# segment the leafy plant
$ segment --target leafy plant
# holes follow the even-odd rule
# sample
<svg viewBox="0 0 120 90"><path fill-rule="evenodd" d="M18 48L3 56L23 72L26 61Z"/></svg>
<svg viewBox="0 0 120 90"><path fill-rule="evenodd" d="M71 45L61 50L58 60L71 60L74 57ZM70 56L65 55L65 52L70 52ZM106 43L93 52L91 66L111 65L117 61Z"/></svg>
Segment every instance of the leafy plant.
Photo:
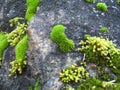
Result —
<svg viewBox="0 0 120 90"><path fill-rule="evenodd" d="M85 0L86 2L91 3L95 2L97 0Z"/></svg>
<svg viewBox="0 0 120 90"><path fill-rule="evenodd" d="M60 48L61 51L64 52L68 52L74 49L75 46L73 41L67 38L66 34L65 33L65 27L63 25L59 25L59 24L55 26L54 26L50 34L51 39L55 42L57 43Z"/></svg>
<svg viewBox="0 0 120 90"><path fill-rule="evenodd" d="M70 66L66 67L67 68L60 73L60 78L62 82L66 83L75 82L76 83L85 78L88 78L89 76L88 72L81 66L81 67L75 64L75 65Z"/></svg>
<svg viewBox="0 0 120 90"><path fill-rule="evenodd" d="M100 30L101 33L103 33L107 31L109 29L106 27L102 27Z"/></svg>
<svg viewBox="0 0 120 90"><path fill-rule="evenodd" d="M22 69L25 67L26 63L26 51L28 48L28 37L26 34L21 41L16 45L15 52L16 60L15 60L10 63L12 66L11 70L10 68L10 72L9 76L11 76L16 75L17 71L20 75L22 73Z"/></svg>
<svg viewBox="0 0 120 90"><path fill-rule="evenodd" d="M34 87L34 90L41 90L41 85L39 81L40 80L37 80ZM31 87L30 85L29 90L33 90L32 85Z"/></svg>
<svg viewBox="0 0 120 90"><path fill-rule="evenodd" d="M99 2L101 3L97 3L97 5L96 5L98 10L105 11L103 12L107 11L107 5L105 3Z"/></svg>

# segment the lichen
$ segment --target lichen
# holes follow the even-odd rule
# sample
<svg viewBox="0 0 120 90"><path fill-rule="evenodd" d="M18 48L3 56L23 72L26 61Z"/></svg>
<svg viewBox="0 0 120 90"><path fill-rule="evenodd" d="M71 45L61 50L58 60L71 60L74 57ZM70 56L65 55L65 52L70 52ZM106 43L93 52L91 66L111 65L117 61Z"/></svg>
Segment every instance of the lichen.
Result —
<svg viewBox="0 0 120 90"><path fill-rule="evenodd" d="M8 46L9 44L7 40L7 38L6 33L2 32L0 32L0 66L2 63L2 59L4 51Z"/></svg>
<svg viewBox="0 0 120 90"><path fill-rule="evenodd" d="M50 34L51 39L56 43L57 43L60 48L61 51L64 52L68 52L74 49L75 45L73 41L73 40L67 38L66 34L65 33L65 27L63 25L59 25L59 24L55 26L54 26Z"/></svg>
<svg viewBox="0 0 120 90"><path fill-rule="evenodd" d="M98 2L96 6L98 10L103 11L104 11L104 12L108 10L107 7L108 6L104 3L100 2L99 3Z"/></svg>
<svg viewBox="0 0 120 90"><path fill-rule="evenodd" d="M64 69L66 70L63 70L60 74L60 78L62 82L66 83L75 82L76 83L83 79L90 77L89 76L88 72L86 71L84 67L80 66L79 66L75 64L76 65L69 66Z"/></svg>
<svg viewBox="0 0 120 90"><path fill-rule="evenodd" d="M26 16L25 17L28 22L30 22L31 18L35 15L37 8L38 4L39 6L40 0L26 0L27 6Z"/></svg>
<svg viewBox="0 0 120 90"><path fill-rule="evenodd" d="M22 73L22 69L25 67L26 63L26 52L28 48L28 37L26 34L21 41L16 45L15 52L16 60L15 60L10 63L12 66L11 70L10 68L10 72L9 76L12 76L17 74L17 71L20 75Z"/></svg>

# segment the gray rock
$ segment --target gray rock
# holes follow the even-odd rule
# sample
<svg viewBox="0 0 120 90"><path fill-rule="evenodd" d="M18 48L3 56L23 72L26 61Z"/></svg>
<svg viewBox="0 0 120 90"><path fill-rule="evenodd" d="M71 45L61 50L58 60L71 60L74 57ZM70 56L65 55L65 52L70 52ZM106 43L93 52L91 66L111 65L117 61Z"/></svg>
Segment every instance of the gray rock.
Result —
<svg viewBox="0 0 120 90"><path fill-rule="evenodd" d="M28 31L29 37L29 45L28 58L28 62L30 62L33 64L30 66L33 66L39 70L41 70L41 73L39 77L41 78L41 82L43 83L43 90L59 90L62 85L61 81L57 78L55 76L57 73L59 76L60 71L65 68L65 67L73 64L78 61L80 62L81 60L81 56L77 51L79 44L78 44L83 38L84 34L89 34L93 36L100 36L102 35L107 37L111 40L117 42L114 42L118 45L120 45L120 39L119 41L120 34L120 30L119 32L120 24L119 26L120 20L120 16L119 18L120 11L120 7L116 4L115 0L114 2L110 1L105 1L108 6L108 11L106 12L102 12L97 10L96 8L96 4L93 4L85 3L84 0L54 0L50 1L48 0L44 0L39 8L39 9L36 15L32 20L29 27ZM75 41L76 46L75 50L69 53L61 53L58 47L50 38L50 32L52 28L52 27L57 24L63 24L66 28L66 32L65 32L69 38ZM111 29L104 34L99 33L100 28L105 26L110 28Z"/></svg>
<svg viewBox="0 0 120 90"><path fill-rule="evenodd" d="M101 35L105 36L116 43L120 48L120 39L119 41L120 33L120 15L120 6L117 5L115 1L109 1L107 0L105 1L108 6L108 11L106 12L97 11L96 6L96 4L93 4L85 3L84 0L42 0L41 5L38 9L36 15L32 20L28 29L29 41L29 49L27 53L28 58L27 62L27 66L24 71L22 75L18 75L18 77L16 78L11 78L7 76L9 72L8 70L10 67L10 61L14 60L14 50L9 50L11 48L8 48L8 50L10 54L5 53L3 64L0 69L0 90L28 90L29 85L34 85L37 78L39 78L42 84L42 90L60 90L61 87L65 85L59 80L59 74L63 68L64 69L67 66L71 65L82 60L82 56L77 50L79 46L79 42L83 39L84 34L89 34L93 36L95 35L97 36L101 36ZM49 35L52 28L52 27L57 24L63 24L66 28L66 32L65 32L70 39L74 40L75 44L75 48L72 52L66 53L61 53L58 46L51 40ZM103 26L109 27L109 29L106 33L102 34L98 30ZM12 17L13 15L13 11L8 10L5 11L8 12L12 15L7 15ZM99 1L103 1L101 0L96 0Z"/></svg>
<svg viewBox="0 0 120 90"><path fill-rule="evenodd" d="M9 25L9 20L15 17L24 17L25 15L25 11L26 5L25 4L26 0L0 0L0 30L8 32L12 31L13 28L10 28Z"/></svg>

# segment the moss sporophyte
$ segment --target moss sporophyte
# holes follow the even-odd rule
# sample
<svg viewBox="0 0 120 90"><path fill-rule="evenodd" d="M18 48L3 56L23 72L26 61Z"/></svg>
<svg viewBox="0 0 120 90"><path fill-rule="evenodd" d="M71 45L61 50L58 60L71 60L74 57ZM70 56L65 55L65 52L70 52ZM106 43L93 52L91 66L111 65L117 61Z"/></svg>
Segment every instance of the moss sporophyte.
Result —
<svg viewBox="0 0 120 90"><path fill-rule="evenodd" d="M65 27L63 25L57 24L59 25L55 25L52 29L51 33L50 34L51 39L57 44L58 44L59 47L62 52L68 52L74 49L75 45L73 41L73 40L67 38L66 34L65 33Z"/></svg>

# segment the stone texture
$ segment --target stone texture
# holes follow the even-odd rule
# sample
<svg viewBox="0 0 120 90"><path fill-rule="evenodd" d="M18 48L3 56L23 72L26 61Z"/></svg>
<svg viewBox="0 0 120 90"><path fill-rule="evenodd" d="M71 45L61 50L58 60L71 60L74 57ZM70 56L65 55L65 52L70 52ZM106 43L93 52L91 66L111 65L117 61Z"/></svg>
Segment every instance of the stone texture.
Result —
<svg viewBox="0 0 120 90"><path fill-rule="evenodd" d="M59 79L59 75L60 71L66 67L66 66L74 64L76 62L80 62L82 57L81 56L78 52L77 50L79 46L79 42L83 39L84 34L89 34L93 36L95 36L93 35L99 36L103 35L111 40L119 46L120 44L119 38L120 36L120 30L119 32L120 24L119 26L120 20L120 16L119 18L120 10L120 6L117 5L115 1L104 1L108 6L108 11L106 12L102 12L97 10L96 8L96 4L85 3L84 0L54 0L50 1L48 0L44 0L39 8L39 9L36 15L31 22L29 28L28 27L29 41L29 48L30 46L28 53L28 62L32 62L31 66L33 66L37 69L41 71L40 74L41 81L43 85L42 90L59 90L63 85ZM61 53L57 45L52 41L51 40L49 35L52 28L52 27L57 24L63 24L66 28L66 32L65 32L69 38L75 41L75 50L69 53ZM102 34L99 32L100 28L105 26L109 28L109 29L106 33Z"/></svg>
<svg viewBox="0 0 120 90"><path fill-rule="evenodd" d="M120 6L116 4L115 0L97 0L98 2L101 1L105 1L108 6L108 11L106 12L102 12L97 10L96 8L96 4L93 4L85 3L84 0L41 0L41 6L39 7L35 17L32 20L28 29L29 41L29 49L27 53L28 58L27 59L27 66L24 71L22 75L18 75L17 78L7 76L9 72L8 70L10 67L10 61L14 60L14 49L8 48L5 53L4 56L3 64L0 69L0 90L28 90L28 87L35 84L36 79L40 79L40 80L42 84L42 90L60 90L60 89L63 85L63 84L59 79L59 74L62 69L77 62L78 63L82 60L82 56L77 50L79 46L79 42L83 39L84 34L88 34L92 35L101 36L101 35L105 36L111 40L115 43L120 47L120 39L119 41L120 34L120 30L119 32L120 26ZM74 40L75 44L75 48L72 52L66 53L61 53L57 45L51 40L49 35L52 28L52 27L57 24L63 24L66 28L66 32L65 32L70 39ZM106 33L102 34L98 30L103 26L109 27L109 29ZM10 8L9 8L5 11L10 13ZM14 14L13 14L6 16L8 17L9 16L14 17ZM18 12L18 16L22 14L19 14L22 11L18 11ZM16 6L15 10L19 10L17 6ZM10 0L6 0L2 2L10 1ZM10 7L10 3L5 5L7 5ZM14 1L16 0L11 0L11 2ZM3 11L5 12L4 8ZM11 5L14 6L14 4ZM0 8L2 7L1 5Z"/></svg>
<svg viewBox="0 0 120 90"><path fill-rule="evenodd" d="M26 5L25 4L26 0L0 0L0 30L8 32L12 31L12 28L9 27L9 20L15 17L24 17L25 15L25 11Z"/></svg>

